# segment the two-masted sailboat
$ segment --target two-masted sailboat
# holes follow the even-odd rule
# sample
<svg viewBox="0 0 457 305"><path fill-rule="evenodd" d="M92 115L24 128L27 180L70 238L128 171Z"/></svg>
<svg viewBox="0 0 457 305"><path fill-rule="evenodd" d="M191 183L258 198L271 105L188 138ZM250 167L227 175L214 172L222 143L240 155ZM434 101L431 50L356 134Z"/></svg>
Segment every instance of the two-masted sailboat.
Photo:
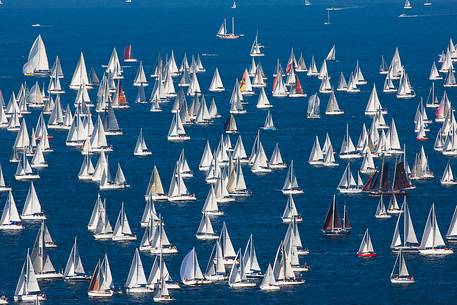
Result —
<svg viewBox="0 0 457 305"><path fill-rule="evenodd" d="M224 20L219 29L216 35L218 38L223 39L236 39L240 38L240 35L235 34L235 20L233 16L232 18L232 28L231 32L228 32L227 29L226 19L224 17Z"/></svg>
<svg viewBox="0 0 457 305"><path fill-rule="evenodd" d="M351 227L349 220L349 216L346 207L344 207L344 215L342 219L340 218L337 207L336 202L336 197L334 194L332 203L331 203L326 216L322 230L322 233L327 236L332 236L349 234Z"/></svg>

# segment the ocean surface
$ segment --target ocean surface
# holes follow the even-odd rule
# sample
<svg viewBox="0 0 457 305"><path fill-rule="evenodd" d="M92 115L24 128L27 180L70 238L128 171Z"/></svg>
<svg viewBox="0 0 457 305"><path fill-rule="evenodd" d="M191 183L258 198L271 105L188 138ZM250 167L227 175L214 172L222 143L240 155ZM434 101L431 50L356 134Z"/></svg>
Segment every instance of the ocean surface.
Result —
<svg viewBox="0 0 457 305"><path fill-rule="evenodd" d="M384 3L360 1L315 3L308 8L298 1L239 3L235 11L226 0L207 6L196 1L186 4L163 1L150 6L137 4L108 8L27 9L0 7L0 87L6 99L26 80L30 87L36 80L23 77L21 71L31 45L38 33L45 40L50 64L59 54L65 75L66 94L62 96L63 105L74 102L75 92L67 88L80 53L84 51L87 67L94 66L100 76L114 46L120 54L127 44L132 43L134 56L144 62L147 75L151 72L159 52L163 57L173 49L179 65L183 55L200 54L207 72L198 76L208 101L214 97L223 116L212 125L185 127L192 140L178 144L168 142L166 137L171 119L171 103L164 105L162 113L151 113L148 105L133 104L137 91L132 85L136 64L126 67L123 85L131 105L130 109L115 111L124 136L108 138L114 149L109 155L112 168L119 161L131 187L125 190L104 192L110 221L114 226L122 201L131 226L139 240L127 243L95 241L86 227L99 190L97 184L78 181L77 176L82 159L80 152L65 146L66 132L50 130L54 152L46 155L50 167L40 172L41 178L34 184L48 220L47 225L59 248L48 251L57 270L64 269L75 235L79 237L79 249L86 271L91 273L98 259L107 253L111 265L115 286L120 288L125 283L133 254L143 233L140 222L144 206L144 195L153 165L157 165L166 190L182 147L195 177L185 181L198 200L190 203L156 203L156 209L163 215L169 240L178 247L179 254L165 258L173 279L179 279L179 269L183 256L195 245L202 270L206 265L213 243L198 241L194 238L201 216L200 211L209 189L198 166L207 138L215 150L229 112L229 99L235 81L250 64L249 48L258 29L266 56L260 59L268 78L267 94L274 106L271 110L277 131L261 131L261 140L269 157L277 141L285 161L294 160L298 182L305 192L294 199L304 220L299 226L303 243L311 252L305 258L312 270L304 274L305 284L270 293L255 289L231 290L226 283L171 291L176 304L428 304L457 304L455 296L457 262L456 255L437 258L422 257L418 254L406 254L409 270L416 277L417 283L406 287L390 285L389 276L396 257L389 249L396 219L377 220L374 216L378 199L367 195L341 196L335 189L347 163L338 159L339 167L328 169L310 167L307 161L315 136L319 136L322 144L328 131L335 149L339 151L347 122L353 141L357 140L363 123L370 124L371 120L363 114L374 81L380 90L385 79L377 73L382 53L389 61L397 45L418 97L410 100L399 100L378 90L382 104L388 109L387 122L395 118L401 142L406 144L408 162L413 165L415 153L424 145L435 179L414 183L418 186L407 195L417 235L421 237L431 203L435 203L440 231L445 234L456 204L456 188L444 188L438 183L448 159L432 150L439 124L431 124L430 141L418 143L415 139L413 119L420 96L426 98L430 85L428 74L432 63L446 46L450 37L456 38L457 10L456 1L435 1L432 7L423 7L421 1L413 1L415 7L407 13L416 17L398 18L403 12L401 1ZM225 214L212 222L218 233L225 220L235 248L243 248L252 233L262 270L274 261L277 248L287 229L280 218L287 199L280 191L286 174L286 169L257 177L245 166L244 175L252 196L232 203L220 205ZM344 115L313 120L306 119L307 99L271 98L272 73L278 57L285 68L291 48L304 54L308 65L313 54L319 67L333 43L337 49L337 62L328 63L335 86L340 70L348 77L358 59L368 84L357 94L336 93ZM0 290L12 300L27 248L31 248L40 225L27 223L25 230L17 233L0 232ZM61 281L40 281L40 286L49 299L44 304L152 304L152 295L117 295L107 299L94 300L87 297L88 283L68 283ZM319 233L331 199L336 192L339 207L347 203L353 227L352 234L341 238L326 238ZM0 160L7 184L12 186L18 209L22 210L29 183L14 181L15 164L8 163L16 133L0 131ZM247 98L247 114L237 116L238 128L249 154L258 128L263 124L267 112L255 108L257 96ZM215 34L223 18L236 17L237 32L246 36L234 41L217 40ZM365 229L369 228L378 257L367 261L355 256ZM140 127L153 156L143 158L133 157L133 151ZM209 94L207 90L216 66L220 72L226 89L225 93ZM302 84L308 95L318 91L319 81L301 76ZM331 12L332 25L324 25L327 5L342 8ZM147 276L153 261L153 256L141 254ZM29 131L36 123L39 113L35 111L26 118ZM452 102L456 100L457 89L449 89L448 94ZM353 169L360 168L361 159L353 162ZM327 96L321 96L322 110L327 101ZM7 193L1 193L0 202L5 203ZM442 95L443 87L437 86L438 96ZM31 27L38 22L42 27ZM145 94L150 94L151 84Z"/></svg>

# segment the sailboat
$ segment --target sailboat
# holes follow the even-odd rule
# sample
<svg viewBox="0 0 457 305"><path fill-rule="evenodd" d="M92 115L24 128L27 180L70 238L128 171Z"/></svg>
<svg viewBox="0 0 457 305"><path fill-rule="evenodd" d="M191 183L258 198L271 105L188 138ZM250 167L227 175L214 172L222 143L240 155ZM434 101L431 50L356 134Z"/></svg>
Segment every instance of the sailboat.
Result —
<svg viewBox="0 0 457 305"><path fill-rule="evenodd" d="M391 244L391 249L394 251L411 251L413 252L418 250L419 244L415 232L409 208L405 200L402 208L403 212L397 219L396 225ZM403 219L403 242L400 234L400 229L401 231L400 222Z"/></svg>
<svg viewBox="0 0 457 305"><path fill-rule="evenodd" d="M24 64L23 69L23 74L26 76L37 76L46 75L50 72L48 60L44 43L42 39L41 35L38 35L33 44L30 50L28 57L27 63Z"/></svg>
<svg viewBox="0 0 457 305"><path fill-rule="evenodd" d="M196 200L196 198L194 194L190 193L186 186L182 176L181 171L179 167L179 163L177 161L173 174L168 193L168 197L167 200L172 202L175 201L192 201Z"/></svg>
<svg viewBox="0 0 457 305"><path fill-rule="evenodd" d="M406 264L402 251L399 251L392 271L390 276L390 280L392 284L408 284L415 283L415 281L414 277L410 275L407 267Z"/></svg>
<svg viewBox="0 0 457 305"><path fill-rule="evenodd" d="M216 68L210 85L209 90L211 92L221 92L225 91L218 68Z"/></svg>
<svg viewBox="0 0 457 305"><path fill-rule="evenodd" d="M331 236L342 235L348 234L350 228L349 221L345 220L347 215L345 210L345 214L343 220L340 218L336 204L336 197L334 194L332 203L331 203L327 213L323 228L322 229L322 233L327 236Z"/></svg>
<svg viewBox="0 0 457 305"><path fill-rule="evenodd" d="M263 277L257 258L256 252L253 239L253 235L251 234L246 245L243 255L241 259L243 264L244 270L246 277L251 278L259 278Z"/></svg>
<svg viewBox="0 0 457 305"><path fill-rule="evenodd" d="M64 280L71 281L81 281L90 280L91 278L85 271L80 257L77 245L77 238L75 238L74 243L72 248L65 268L64 275Z"/></svg>
<svg viewBox="0 0 457 305"><path fill-rule="evenodd" d="M234 262L231 267L230 273L228 279L228 285L232 288L244 288L255 287L256 283L253 281L247 278L245 270L244 261L241 257L241 249L239 249L236 255Z"/></svg>
<svg viewBox="0 0 457 305"><path fill-rule="evenodd" d="M334 91L332 91L329 97L328 102L326 108L325 114L328 115L339 115L344 114L344 111L341 110L338 104Z"/></svg>
<svg viewBox="0 0 457 305"><path fill-rule="evenodd" d="M364 235L358 251L357 254L358 257L368 258L377 256L377 255L374 250L371 239L368 229L367 228Z"/></svg>
<svg viewBox="0 0 457 305"><path fill-rule="evenodd" d="M454 212L448 230L446 234L446 238L448 241L449 242L456 242L457 240L457 205L456 208L455 207Z"/></svg>
<svg viewBox="0 0 457 305"><path fill-rule="evenodd" d="M224 260L221 246L219 242L220 241L216 241L213 247L207 266L204 276L206 279L212 282L216 282L225 280L227 278L226 273L226 269L224 264Z"/></svg>
<svg viewBox="0 0 457 305"><path fill-rule="evenodd" d="M131 264L127 279L124 285L124 287L128 293L147 293L152 291L147 285L147 281L143 266L140 255L138 249L135 249L134 255Z"/></svg>
<svg viewBox="0 0 457 305"><path fill-rule="evenodd" d="M33 302L39 300L43 301L47 297L41 292L31 259L30 257L29 250L27 250L26 260L25 261L22 268L21 274L18 281L15 292L14 297L14 302Z"/></svg>
<svg viewBox="0 0 457 305"><path fill-rule="evenodd" d="M167 137L168 141L177 142L183 141L190 140L190 136L187 135L182 122L181 116L179 113L175 113L173 117Z"/></svg>
<svg viewBox="0 0 457 305"><path fill-rule="evenodd" d="M277 283L281 286L299 285L304 283L304 280L297 276L293 270L291 262L291 258L289 254L285 249L284 243L282 240L277 251L273 267L273 274L275 279Z"/></svg>
<svg viewBox="0 0 457 305"><path fill-rule="evenodd" d="M237 4L236 1L233 1L232 6L231 4L231 9L236 9L237 8Z"/></svg>
<svg viewBox="0 0 457 305"><path fill-rule="evenodd" d="M170 279L168 271L162 258L162 256L160 256L159 269L159 275L158 282L154 288L155 289L155 293L153 297L154 302L169 302L173 300L173 299L169 293L169 292L168 288L173 288L169 286L168 280Z"/></svg>
<svg viewBox="0 0 457 305"><path fill-rule="evenodd" d="M234 17L232 17L232 30L231 32L227 32L227 28L226 21L225 17L224 20L217 33L216 36L221 39L236 39L240 38L240 35L235 34L235 24Z"/></svg>
<svg viewBox="0 0 457 305"><path fill-rule="evenodd" d="M318 136L316 136L308 161L309 164L314 165L323 165L324 155L321 148Z"/></svg>
<svg viewBox="0 0 457 305"><path fill-rule="evenodd" d="M112 236L112 240L115 241L129 241L136 240L136 236L131 230L125 211L124 207L124 203L122 203L120 212L119 213Z"/></svg>
<svg viewBox="0 0 457 305"><path fill-rule="evenodd" d="M215 240L219 238L219 236L215 233L211 223L211 221L208 215L209 214L204 213L200 222L198 229L197 228L196 238L200 240Z"/></svg>
<svg viewBox="0 0 457 305"><path fill-rule="evenodd" d="M280 287L274 276L273 271L271 264L268 264L268 266L264 276L260 285L260 289L266 291L275 291L280 289Z"/></svg>
<svg viewBox="0 0 457 305"><path fill-rule="evenodd" d="M449 160L445 168L444 172L440 181L442 185L449 186L457 184L457 180L454 177L452 169L450 163L450 161Z"/></svg>
<svg viewBox="0 0 457 305"><path fill-rule="evenodd" d="M283 223L290 223L293 221L300 222L304 219L302 217L298 212L295 202L292 195L290 193L284 210L281 218L282 218Z"/></svg>
<svg viewBox="0 0 457 305"><path fill-rule="evenodd" d="M447 248L438 226L435 210L435 206L436 205L432 204L427 220L421 242L419 249L419 253L423 255L446 255L453 254L453 249Z"/></svg>
<svg viewBox="0 0 457 305"><path fill-rule="evenodd" d="M15 179L19 181L26 180L32 180L39 179L40 177L38 173L34 173L30 164L27 157L25 152L23 152L21 161L18 164L17 169L15 175Z"/></svg>
<svg viewBox="0 0 457 305"><path fill-rule="evenodd" d="M63 277L62 273L56 271L53 265L47 252L46 239L46 230L43 222L37 235L31 254L31 258L37 279L59 279Z"/></svg>
<svg viewBox="0 0 457 305"><path fill-rule="evenodd" d="M187 286L192 286L210 284L211 282L204 277L202 272L200 268L195 248L191 248L193 249L187 253L187 254L184 258L181 264L180 271L180 275L182 283Z"/></svg>
<svg viewBox="0 0 457 305"><path fill-rule="evenodd" d="M163 278L166 283L168 289L178 289L180 288L179 284L172 279L170 275L166 264L163 258L163 253L159 253L159 254L155 256L154 260L147 282L147 286L151 289L155 289L160 283Z"/></svg>
<svg viewBox="0 0 457 305"><path fill-rule="evenodd" d="M282 193L287 195L292 194L302 194L303 190L299 187L295 173L293 159L290 164L286 178L282 188Z"/></svg>
<svg viewBox="0 0 457 305"><path fill-rule="evenodd" d="M21 218L24 220L42 220L47 218L42 210L40 202L36 193L35 188L33 182L31 182L30 185L27 195L23 210L21 214Z"/></svg>
<svg viewBox="0 0 457 305"><path fill-rule="evenodd" d="M130 43L128 46L124 48L123 57L124 62L137 62L137 58L136 60L133 56L132 58L132 46Z"/></svg>
<svg viewBox="0 0 457 305"><path fill-rule="evenodd" d="M88 293L89 297L111 297L114 293L114 289L113 280L109 263L107 255L105 254L104 258L100 263L100 259L95 268L89 287Z"/></svg>
<svg viewBox="0 0 457 305"><path fill-rule="evenodd" d="M134 155L137 156L147 156L152 154L148 149L143 136L143 130L141 127L140 132L135 146Z"/></svg>
<svg viewBox="0 0 457 305"><path fill-rule="evenodd" d="M147 190L145 195L145 199L149 198L150 199L156 201L164 200L168 200L168 195L164 191L164 189L161 180L160 175L156 166L154 165L149 182Z"/></svg>
<svg viewBox="0 0 457 305"><path fill-rule="evenodd" d="M347 123L346 127L346 131L345 136L342 143L339 156L342 159L350 159L361 158L361 154L359 153L355 147L349 134L349 128Z"/></svg>
<svg viewBox="0 0 457 305"><path fill-rule="evenodd" d="M325 59L327 61L335 61L336 59L336 45L333 45Z"/></svg>
<svg viewBox="0 0 457 305"><path fill-rule="evenodd" d="M409 0L405 0L403 8L406 9L411 9L412 7L412 5L410 1Z"/></svg>
<svg viewBox="0 0 457 305"><path fill-rule="evenodd" d="M391 218L391 215L388 213L384 204L383 197L383 195L381 195L379 200L378 203L375 215L376 218L382 219L386 219Z"/></svg>
<svg viewBox="0 0 457 305"><path fill-rule="evenodd" d="M14 198L11 191L9 191L7 200L6 201L2 214L0 221L0 230L20 230L24 228L23 225L22 220L18 212Z"/></svg>
<svg viewBox="0 0 457 305"><path fill-rule="evenodd" d="M283 161L281 153L279 148L279 144L277 143L276 143L270 159L269 162L269 167L274 170L278 170L282 169L287 168L287 164Z"/></svg>
<svg viewBox="0 0 457 305"><path fill-rule="evenodd" d="M258 32L257 30L256 35L254 41L251 47L250 54L251 58L252 57L264 56L266 54L262 53L261 48L263 48L263 47L259 42L259 37Z"/></svg>
<svg viewBox="0 0 457 305"><path fill-rule="evenodd" d="M349 161L348 163L337 187L338 191L343 194L350 194L361 193L363 188L363 181L362 183L359 173L357 179L358 181L356 182L352 174L350 166L350 165Z"/></svg>
<svg viewBox="0 0 457 305"><path fill-rule="evenodd" d="M425 6L431 6L432 4L432 0L425 0L424 5Z"/></svg>

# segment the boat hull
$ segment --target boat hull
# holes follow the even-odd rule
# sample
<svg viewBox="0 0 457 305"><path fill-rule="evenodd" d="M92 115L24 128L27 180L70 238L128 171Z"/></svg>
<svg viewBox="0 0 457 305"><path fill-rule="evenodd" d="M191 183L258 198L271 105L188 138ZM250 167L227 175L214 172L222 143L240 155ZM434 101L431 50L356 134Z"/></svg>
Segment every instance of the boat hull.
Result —
<svg viewBox="0 0 457 305"><path fill-rule="evenodd" d="M419 252L422 255L449 255L454 253L455 252L451 249L447 248L436 248L434 249L420 249Z"/></svg>
<svg viewBox="0 0 457 305"><path fill-rule="evenodd" d="M105 291L89 291L88 294L89 297L93 297L100 298L109 297L113 296L114 292L112 290L109 290Z"/></svg>
<svg viewBox="0 0 457 305"><path fill-rule="evenodd" d="M35 294L31 295L20 295L22 296L16 295L14 297L14 301L17 302L34 302L38 299L40 301L44 301L46 300L46 296L44 294L40 294L36 295Z"/></svg>

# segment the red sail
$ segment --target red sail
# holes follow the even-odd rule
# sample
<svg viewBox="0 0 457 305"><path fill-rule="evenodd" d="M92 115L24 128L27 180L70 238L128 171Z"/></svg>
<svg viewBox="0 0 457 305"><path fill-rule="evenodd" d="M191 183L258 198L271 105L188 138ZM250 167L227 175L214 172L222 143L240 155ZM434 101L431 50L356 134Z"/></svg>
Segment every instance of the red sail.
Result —
<svg viewBox="0 0 457 305"><path fill-rule="evenodd" d="M118 88L119 92L118 99L119 105L126 105L128 104L126 96L124 91L122 87L120 79L118 81Z"/></svg>
<svg viewBox="0 0 457 305"><path fill-rule="evenodd" d="M272 87L272 91L274 92L276 88L278 81L278 74L274 79Z"/></svg>
<svg viewBox="0 0 457 305"><path fill-rule="evenodd" d="M323 230L326 231L331 231L335 229L339 229L342 227L341 222L338 211L336 207L336 203L335 196L328 210L326 218L324 223Z"/></svg>
<svg viewBox="0 0 457 305"><path fill-rule="evenodd" d="M287 74L289 73L293 66L293 61L291 61L287 64L286 69L286 74Z"/></svg>
<svg viewBox="0 0 457 305"><path fill-rule="evenodd" d="M128 45L124 50L124 60L128 60L131 59L131 45Z"/></svg>
<svg viewBox="0 0 457 305"><path fill-rule="evenodd" d="M99 268L100 262L98 262L94 271L89 287L89 291L96 291L100 290L100 272Z"/></svg>
<svg viewBox="0 0 457 305"><path fill-rule="evenodd" d="M394 191L403 190L411 187L412 186L410 182L406 173L405 166L403 160L396 165L396 171L395 180Z"/></svg>
<svg viewBox="0 0 457 305"><path fill-rule="evenodd" d="M295 93L298 94L304 94L302 86L297 75L295 75Z"/></svg>
<svg viewBox="0 0 457 305"><path fill-rule="evenodd" d="M389 190L389 183L390 185L389 178L389 164L387 161L384 165L382 177L382 179L380 182L380 190L386 192Z"/></svg>

